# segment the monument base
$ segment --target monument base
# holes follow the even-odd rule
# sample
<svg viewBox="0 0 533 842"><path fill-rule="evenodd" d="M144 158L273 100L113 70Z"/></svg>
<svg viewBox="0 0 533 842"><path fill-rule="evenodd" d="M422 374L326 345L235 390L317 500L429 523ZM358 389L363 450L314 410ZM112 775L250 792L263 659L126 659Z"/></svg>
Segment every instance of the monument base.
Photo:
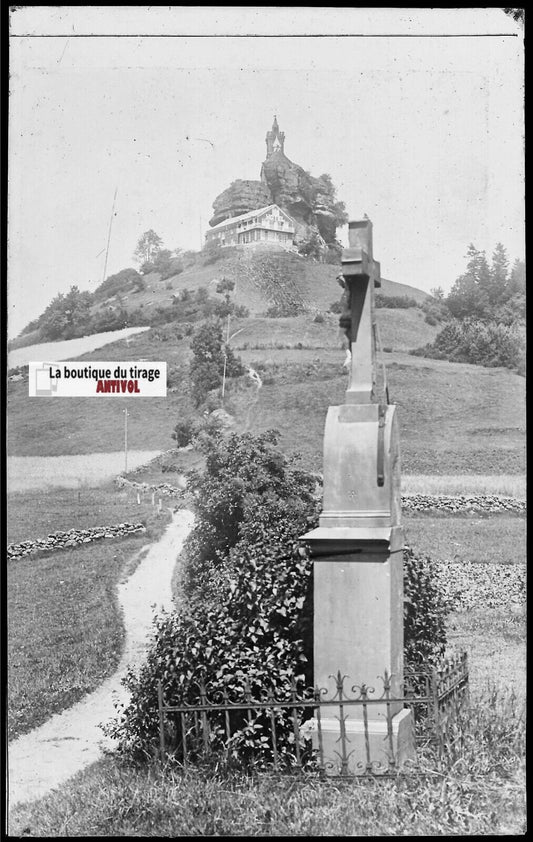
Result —
<svg viewBox="0 0 533 842"><path fill-rule="evenodd" d="M322 754L324 771L330 776L345 775L385 774L402 768L407 760L414 759L416 752L412 711L404 709L391 718L390 734L385 716L381 719L368 719L365 724L364 719L346 718L344 722L344 741L342 737L340 720L336 717L321 717L319 736L317 719L312 720L308 725L313 747Z"/></svg>

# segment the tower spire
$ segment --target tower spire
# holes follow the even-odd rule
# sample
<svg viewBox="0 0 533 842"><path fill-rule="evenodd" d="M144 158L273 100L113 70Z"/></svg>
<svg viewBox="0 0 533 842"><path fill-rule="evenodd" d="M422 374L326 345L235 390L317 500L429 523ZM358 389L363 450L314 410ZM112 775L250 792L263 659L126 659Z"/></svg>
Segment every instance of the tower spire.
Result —
<svg viewBox="0 0 533 842"><path fill-rule="evenodd" d="M274 153L279 153L284 154L284 148L285 132L280 132L276 114L274 118L271 130L267 132L266 138L267 152L267 158L271 156Z"/></svg>

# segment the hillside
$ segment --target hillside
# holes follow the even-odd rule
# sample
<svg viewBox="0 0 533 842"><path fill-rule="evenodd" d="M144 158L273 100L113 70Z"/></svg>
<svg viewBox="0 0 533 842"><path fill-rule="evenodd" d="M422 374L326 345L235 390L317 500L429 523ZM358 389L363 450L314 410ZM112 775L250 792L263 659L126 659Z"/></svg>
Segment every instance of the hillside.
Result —
<svg viewBox="0 0 533 842"><path fill-rule="evenodd" d="M214 307L223 299L216 291L217 282L224 278L235 283L233 301L249 310L250 315L293 315L303 312L327 312L331 304L340 299L340 289L335 279L340 270L340 265L320 263L293 252L262 250L239 250L230 247L213 258L204 253L190 254L181 273L165 278L155 272L141 276L133 270L125 270L110 278L92 293L76 293L80 307L78 315L73 316L73 299L55 297L54 335L50 335L50 313L32 322L33 327L42 319L47 319L48 328L30 330L8 343L9 350L52 340L66 339L133 326L154 326L178 321L195 322L202 318L206 306ZM387 296L407 296L422 304L427 294L414 288L383 279L380 294ZM114 291L109 295L101 290L110 287ZM196 297L200 289L204 298Z"/></svg>
<svg viewBox="0 0 533 842"><path fill-rule="evenodd" d="M399 405L403 470L407 473L448 474L516 474L524 472L524 379L504 369L489 369L410 356L405 351L433 337L438 328L427 325L420 310L380 310L376 311L384 346L394 349L382 356L387 366L391 400ZM258 391L246 377L240 386L229 381L225 407L234 414L237 428L254 431L271 427L281 430L283 448L301 452L308 467L321 468L323 427L328 405L342 401L346 380L342 334L337 327L337 317L330 313L321 324L314 322L312 313L289 318L251 318L232 321L232 346L245 362L260 372L264 386ZM125 400L102 401L91 398L41 400L36 411L35 400L28 397L27 380L8 384L9 453L15 455L54 455L118 451L123 445ZM180 336L176 326L166 324L82 356L87 360L168 360L172 386L166 398L127 401L129 415L128 440L131 449L172 449L171 431L178 420L192 411L192 402L187 390L190 337Z"/></svg>
<svg viewBox="0 0 533 842"><path fill-rule="evenodd" d="M339 287L335 279L340 270L340 265L319 263L291 252L260 251L227 249L227 253L214 263L205 265L200 260L177 275L164 281L155 273L146 276L146 290L139 292L128 292L121 297L127 310L142 306L148 315L158 306L168 306L173 300L172 296L186 289L193 291L205 286L214 295L216 282L223 277L235 282L235 301L249 309L251 315L264 314L268 308L273 306L320 311L327 311L331 303L340 298ZM415 288L384 279L380 292L387 296L410 296L420 303L428 297L426 293Z"/></svg>

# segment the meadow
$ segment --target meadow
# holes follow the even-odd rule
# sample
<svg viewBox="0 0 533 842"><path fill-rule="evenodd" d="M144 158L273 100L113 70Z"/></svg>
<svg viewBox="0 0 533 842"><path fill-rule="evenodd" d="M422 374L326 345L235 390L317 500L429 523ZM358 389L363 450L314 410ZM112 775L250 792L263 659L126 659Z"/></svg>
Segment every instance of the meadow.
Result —
<svg viewBox="0 0 533 842"><path fill-rule="evenodd" d="M448 642L469 652L474 709L464 728L464 754L441 761L421 754L418 774L389 781L358 781L346 784L260 775L223 775L215 768L184 774L173 768L131 768L108 756L45 799L13 810L10 835L59 836L94 835L467 835L523 832L522 706L524 701L525 623L523 608L481 605L449 615ZM138 507L134 495L108 486L46 493L9 494L9 541L40 537L52 531L129 520L145 520L149 534L69 550L8 564L10 737L25 732L93 689L117 665L123 633L116 601L116 584L126 576L146 541L155 540L164 524L150 506ZM397 403L400 422L404 493L496 493L524 497L525 380L511 372L412 357L406 351L431 340L436 332L417 310L377 310L387 369L391 400ZM253 318L232 323L235 350L263 377L261 389L230 384L225 402L238 430L280 429L283 450L300 453L303 466L320 472L323 430L327 406L341 402L346 384L342 339L335 327L337 317L327 315L321 324L309 314L288 319ZM69 400L68 405L41 399L38 414L28 402L26 382L9 384L9 453L24 456L117 452L123 446L123 401ZM484 569L525 563L524 517L512 515L471 516L410 513L403 518L407 542L441 562L474 562ZM178 385L165 399L129 401L131 448L153 450L173 448L171 432L178 418L192 411L191 396ZM166 360L185 376L190 340L167 325L85 355L83 359ZM162 471L161 464L172 464L182 471L199 464L198 453L177 451L132 477L140 481L171 482L176 473ZM323 306L337 297L334 288L322 291ZM178 284L190 284L184 272Z"/></svg>
<svg viewBox="0 0 533 842"><path fill-rule="evenodd" d="M119 661L124 631L116 593L117 583L132 573L142 548L158 538L168 521L168 514L161 515L148 503L137 504L134 495L109 485L95 489L85 488L78 493L68 489L8 495L8 541L13 542L45 536L55 531L115 524L128 520L145 523L147 533L119 539L105 539L89 544L48 553L40 552L7 563L8 694L8 735L9 740L40 725L54 714L72 705L114 672Z"/></svg>

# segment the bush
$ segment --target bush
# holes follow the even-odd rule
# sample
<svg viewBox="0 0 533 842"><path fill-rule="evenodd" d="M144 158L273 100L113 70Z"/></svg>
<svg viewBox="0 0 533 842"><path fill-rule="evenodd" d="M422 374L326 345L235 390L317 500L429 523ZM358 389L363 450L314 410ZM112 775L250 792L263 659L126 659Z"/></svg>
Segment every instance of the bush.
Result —
<svg viewBox="0 0 533 842"><path fill-rule="evenodd" d="M224 250L222 246L216 241L212 240L207 243L202 250L203 262L204 265L211 265L218 261L222 258Z"/></svg>
<svg viewBox="0 0 533 842"><path fill-rule="evenodd" d="M145 283L141 275L134 268L127 268L107 277L94 292L94 300L99 301L109 298L118 293L123 293L132 290L135 292L140 291L145 288Z"/></svg>
<svg viewBox="0 0 533 842"><path fill-rule="evenodd" d="M325 319L324 315L320 313L316 314L313 320L314 323L318 323L320 324L324 323Z"/></svg>
<svg viewBox="0 0 533 842"><path fill-rule="evenodd" d="M376 292L374 300L376 308L394 308L403 309L418 307L416 300L405 295L401 296L386 296Z"/></svg>
<svg viewBox="0 0 533 842"><path fill-rule="evenodd" d="M502 366L516 371L521 374L525 374L525 332L518 326L508 326L492 322L450 320L443 328L432 343L410 352L415 355L438 359L446 359L451 361L481 365L488 367Z"/></svg>
<svg viewBox="0 0 533 842"><path fill-rule="evenodd" d="M342 250L342 246L337 243L331 243L327 245L327 250L323 258L325 263L330 264L337 265L341 266Z"/></svg>
<svg viewBox="0 0 533 842"><path fill-rule="evenodd" d="M193 355L190 365L190 377L193 385L195 405L199 406L206 398L209 391L221 387L224 370L227 377L235 377L243 375L245 371L244 367L231 348L223 343L222 334L222 328L219 322L210 321L200 326L194 335L191 344Z"/></svg>
<svg viewBox="0 0 533 842"><path fill-rule="evenodd" d="M426 313L424 321L430 325L433 326L437 325L438 321L436 317L430 313Z"/></svg>
<svg viewBox="0 0 533 842"><path fill-rule="evenodd" d="M444 652L446 643L446 618L450 610L450 606L441 587L438 586L435 565L428 556L417 556L411 547L405 547L404 552L404 654L406 665L414 669L419 669L436 665Z"/></svg>
<svg viewBox="0 0 533 842"><path fill-rule="evenodd" d="M309 236L298 244L298 253L304 256L313 258L320 261L325 250L325 245L324 241L318 232L311 232Z"/></svg>
<svg viewBox="0 0 533 842"><path fill-rule="evenodd" d="M317 524L316 477L299 469L276 448L279 433L269 431L256 436L231 434L226 439L218 432L203 440L206 463L205 472L190 472L188 486L195 500L196 524L186 543L180 591L183 595L179 613L157 618L153 645L138 676L130 672L125 682L131 693L131 701L107 731L119 741L120 752L146 758L156 754L158 742L157 681L162 679L166 703L181 700L198 704L200 679L209 687L211 692L241 692L245 675L249 679L251 696L257 700L267 688L285 697L294 686L299 693L312 682L312 564L298 537ZM445 600L436 586L430 559L417 557L409 547L405 551L405 653L409 666L434 663L444 648ZM238 729L232 743L232 757L240 762L268 760L271 749L261 737L264 723L258 713L250 724L238 714L231 726ZM292 756L292 724L282 712L277 712L277 741L280 758ZM216 750L224 739L223 723L213 720L211 747ZM169 720L167 736L177 747L180 735Z"/></svg>
<svg viewBox="0 0 533 842"><path fill-rule="evenodd" d="M336 314L340 314L342 311L342 306L340 300L338 301L332 302L329 307L329 312Z"/></svg>
<svg viewBox="0 0 533 842"><path fill-rule="evenodd" d="M130 672L124 682L133 695L122 715L106 729L118 740L121 752L138 757L152 756L158 744L157 679L163 680L166 699L198 700L198 678L208 683L212 691L242 688L242 676L248 676L252 696L257 699L266 686L281 694L289 693L293 680L301 691L310 677L305 673L306 651L312 651L309 622L305 619L313 614L301 610L310 597L311 563L299 545L298 536L315 524L314 477L293 467L291 461L276 449L278 434L271 431L256 436L231 434L226 440L219 433L204 441L206 453L206 472L189 474L189 488L196 500L196 524L186 543L186 558L182 585L188 598L178 615L163 615L156 620L154 644L138 677ZM238 713L238 731L232 743L233 755L243 761L268 755L254 729L260 717L250 723ZM291 753L292 725L287 715L276 711L279 756ZM215 727L212 748L221 743Z"/></svg>
<svg viewBox="0 0 533 842"><path fill-rule="evenodd" d="M184 447L190 444L198 430L198 424L194 418L189 417L181 419L178 421L171 436L176 442L178 448Z"/></svg>
<svg viewBox="0 0 533 842"><path fill-rule="evenodd" d="M274 304L268 307L265 315L269 318L286 318L299 315L301 311L301 306L296 302L288 302L281 304Z"/></svg>

